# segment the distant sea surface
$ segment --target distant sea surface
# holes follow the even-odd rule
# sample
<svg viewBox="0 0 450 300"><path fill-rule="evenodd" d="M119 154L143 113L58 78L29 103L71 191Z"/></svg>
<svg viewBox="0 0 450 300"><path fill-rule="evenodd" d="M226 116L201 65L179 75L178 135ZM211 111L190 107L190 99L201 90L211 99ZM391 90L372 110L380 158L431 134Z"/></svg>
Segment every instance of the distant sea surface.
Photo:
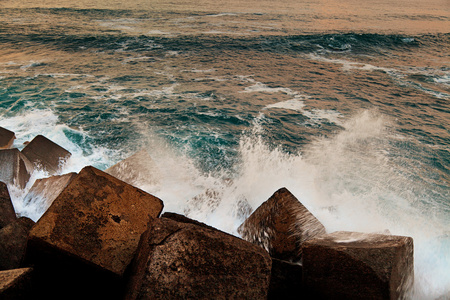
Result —
<svg viewBox="0 0 450 300"><path fill-rule="evenodd" d="M62 172L79 171L88 164L103 170L143 148L152 157L157 181L139 182L139 187L161 198L167 211L182 213L234 234L247 215L281 187L287 187L330 231L341 230L379 232L387 229L393 234L413 236L415 245L415 284L411 299L450 299L450 4L449 0L335 1L314 0L304 1L231 1L224 3L210 0L130 1L53 0L17 1L1 0L0 5L0 125L16 133L15 147L22 149L24 143L40 133L73 153ZM26 203L23 198L35 179L48 175L38 170L24 192L11 186L16 211L37 221L42 213L38 203Z"/></svg>

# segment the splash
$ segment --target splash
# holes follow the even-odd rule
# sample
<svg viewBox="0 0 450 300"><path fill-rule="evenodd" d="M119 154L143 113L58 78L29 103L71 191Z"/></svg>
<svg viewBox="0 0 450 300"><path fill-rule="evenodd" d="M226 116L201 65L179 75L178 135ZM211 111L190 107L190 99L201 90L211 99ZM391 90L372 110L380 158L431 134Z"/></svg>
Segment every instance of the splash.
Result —
<svg viewBox="0 0 450 300"><path fill-rule="evenodd" d="M263 114L256 118L252 129L242 134L237 151L239 155L238 163L232 169L205 173L198 168L196 162L182 150L176 150L144 124L139 127L141 136L140 143L130 146L127 155L131 155L135 149L145 149L152 159L159 181L138 182L137 186L162 199L165 205L165 211L181 213L230 233L237 235L237 229L247 217L279 188L286 187L322 222L328 232L341 230L371 232L381 232L388 230L393 234L410 236L414 238L415 250L415 284L412 299L435 299L450 294L450 237L448 216L439 212L446 203L437 199L423 199L423 194L410 192L413 185L415 192L436 187L428 186L403 173L401 163L396 157L408 157L408 149L397 148L395 141L401 138L395 130L395 122L376 112L364 111L342 122L342 130L329 137L318 138L298 153L287 153L281 148L266 141L262 123L264 119ZM14 117L20 120L2 119L0 126L9 127L25 139L42 132L56 142L66 147L73 155L61 173L77 172L86 165L94 165L103 170L125 157L121 154L107 149L90 145L90 150L86 152L86 145L81 146L70 139L73 134L84 137L85 143L90 137L81 131L59 125L57 119L50 111L45 110ZM33 216L35 220L42 211L37 200L34 207L24 205L23 200L35 179L45 177L42 171L36 171L24 191L12 187L14 205L20 214ZM33 122L42 122L37 128Z"/></svg>
<svg viewBox="0 0 450 300"><path fill-rule="evenodd" d="M13 147L20 150L24 148L26 142L30 141L38 135L43 135L54 142L71 152L72 156L66 161L64 167L55 175L65 174L71 172L79 172L84 166L91 165L101 168L111 164L111 158L118 154L102 146L94 146L89 143L89 137L82 130L78 130L59 123L57 115L50 109L32 109L22 113L18 113L14 116L8 117L3 116L0 122L0 126L15 132L16 138L14 142ZM45 199L36 199L31 203L24 201L29 191L37 179L49 177L49 173L37 168L33 172L25 188L21 189L14 185L9 185L8 188L17 214L29 217L34 220L37 221L46 210Z"/></svg>
<svg viewBox="0 0 450 300"><path fill-rule="evenodd" d="M410 192L410 187L415 185L415 190L433 188L415 181L401 172L401 168L392 153L408 156L408 150L396 148L393 141L399 138L394 129L395 123L377 112L365 111L342 123L344 130L328 138L319 138L306 147L302 153L286 153L279 147L271 145L264 140L264 133L257 121L252 131L242 136L239 145L240 162L235 171L235 175L225 174L209 174L205 176L197 174L195 189L199 194L183 202L183 209L179 211L225 231L236 234L236 229L246 217L280 187L287 187L325 226L328 232L343 230L369 232L384 232L388 230L393 234L410 236L414 238L415 246L415 267L416 279L412 299L434 299L450 293L450 277L447 271L450 266L449 229L449 219L436 212L442 208L437 200L428 199L432 206L419 205L422 196ZM164 191L169 186L160 188ZM193 190L187 185L187 190Z"/></svg>

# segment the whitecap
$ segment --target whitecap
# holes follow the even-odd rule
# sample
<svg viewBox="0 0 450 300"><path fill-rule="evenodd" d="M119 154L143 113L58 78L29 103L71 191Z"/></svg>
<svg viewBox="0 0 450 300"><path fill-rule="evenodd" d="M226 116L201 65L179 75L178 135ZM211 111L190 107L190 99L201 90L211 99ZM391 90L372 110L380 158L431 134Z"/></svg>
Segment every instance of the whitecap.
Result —
<svg viewBox="0 0 450 300"><path fill-rule="evenodd" d="M247 87L242 91L240 92L251 93L258 92L273 93L277 93L279 92L284 93L288 95L296 95L299 93L294 91L289 88L279 87L272 88L263 83L259 82L255 82L255 84L251 86Z"/></svg>
<svg viewBox="0 0 450 300"><path fill-rule="evenodd" d="M272 104L266 106L264 109L276 108L289 109L303 112L304 110L305 105L304 101L297 99L291 99L289 100Z"/></svg>

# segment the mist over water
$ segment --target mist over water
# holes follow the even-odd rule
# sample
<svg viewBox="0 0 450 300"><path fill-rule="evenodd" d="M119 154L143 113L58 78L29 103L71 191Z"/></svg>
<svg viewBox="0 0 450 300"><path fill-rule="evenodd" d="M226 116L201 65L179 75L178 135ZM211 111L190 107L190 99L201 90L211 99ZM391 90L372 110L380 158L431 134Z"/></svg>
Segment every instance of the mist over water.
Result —
<svg viewBox="0 0 450 300"><path fill-rule="evenodd" d="M154 177L135 183L138 187L162 199L167 211L178 212L236 235L236 229L249 214L281 187L286 187L323 223L328 232L342 230L390 233L414 237L415 251L415 286L411 299L447 299L450 295L450 114L448 6L445 1L381 2L362 3L351 0L301 3L286 1L277 5L264 1L236 2L228 7L220 7L208 0L199 3L162 3L137 0L126 4L100 1L70 2L2 1L0 7L0 125L16 133L15 147L22 149L25 143L40 133L73 153L60 173L77 172L89 164L103 170L144 148L154 161L143 166L154 168ZM16 211L37 221L47 208L42 199L27 200L26 194L35 180L49 175L37 170L24 190L9 186Z"/></svg>

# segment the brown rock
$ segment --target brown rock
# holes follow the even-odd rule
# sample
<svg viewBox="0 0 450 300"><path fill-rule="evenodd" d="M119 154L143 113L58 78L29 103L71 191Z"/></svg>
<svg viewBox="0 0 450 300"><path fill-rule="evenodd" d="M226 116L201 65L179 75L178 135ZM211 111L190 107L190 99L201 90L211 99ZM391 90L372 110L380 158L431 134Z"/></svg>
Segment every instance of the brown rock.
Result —
<svg viewBox="0 0 450 300"><path fill-rule="evenodd" d="M231 235L215 230L189 223L182 223L164 218L160 218L151 223L148 230L142 235L139 248L131 271L133 275L129 283L125 299L266 299L270 277L271 260L267 252L259 247Z"/></svg>
<svg viewBox="0 0 450 300"><path fill-rule="evenodd" d="M29 242L29 249L31 253L42 252L57 253L63 257L70 257L121 277L130 263L137 248L140 236L147 228L147 223L153 218L158 217L164 205L161 200L143 191L113 177L93 167L85 167L68 185L36 224L30 233Z"/></svg>
<svg viewBox="0 0 450 300"><path fill-rule="evenodd" d="M158 178L159 172L158 168L148 153L145 149L144 149L131 156L126 159L121 161L116 164L105 170L105 172L111 175L132 185L139 186L145 184L155 184L159 182Z"/></svg>
<svg viewBox="0 0 450 300"><path fill-rule="evenodd" d="M62 163L63 163L71 156L70 152L53 142L42 135L38 135L21 151L32 163L46 171L50 174L53 174L59 171Z"/></svg>
<svg viewBox="0 0 450 300"><path fill-rule="evenodd" d="M17 269L4 271L0 271L0 299L5 300L31 299L32 295L31 290L32 286L31 281L32 268L23 268L21 269Z"/></svg>
<svg viewBox="0 0 450 300"><path fill-rule="evenodd" d="M26 185L28 181L33 170L33 167L29 160L17 149L8 149L6 150L0 150L0 180L7 184L14 184L18 186L23 189Z"/></svg>
<svg viewBox="0 0 450 300"><path fill-rule="evenodd" d="M307 240L317 235L325 233L325 228L286 188L282 188L273 194L270 198L254 211L246 221L238 228L238 232L244 239L260 246L266 249L272 257L289 261L299 261L301 258L301 245Z"/></svg>
<svg viewBox="0 0 450 300"><path fill-rule="evenodd" d="M21 264L25 256L28 235L34 223L31 219L25 217L21 217L14 222L5 227L0 230L0 270L14 269L22 266Z"/></svg>
<svg viewBox="0 0 450 300"><path fill-rule="evenodd" d="M320 236L306 242L303 246L303 280L305 285L319 297L330 299L404 299L413 282L413 241L410 237L376 234L370 234L342 231Z"/></svg>
<svg viewBox="0 0 450 300"><path fill-rule="evenodd" d="M303 270L300 264L283 261L278 259L272 258L272 266L270 286L269 290L268 299L306 299L306 294L305 290L302 285L302 272Z"/></svg>
<svg viewBox="0 0 450 300"><path fill-rule="evenodd" d="M13 222L16 220L16 216L15 212L9 193L6 183L0 182L0 229Z"/></svg>
<svg viewBox="0 0 450 300"><path fill-rule="evenodd" d="M173 220L177 222L183 223L187 223L196 225L200 226L214 230L218 230L217 229L204 223L200 222L196 220L191 219L183 215L171 212L165 212L161 217L161 218L165 218Z"/></svg>
<svg viewBox="0 0 450 300"><path fill-rule="evenodd" d="M10 149L14 141L15 137L15 133L6 129L2 127L0 127L0 149Z"/></svg>
<svg viewBox="0 0 450 300"><path fill-rule="evenodd" d="M25 204L29 205L36 202L35 208L36 207L40 210L35 212L39 217L43 214L63 190L72 180L77 174L73 172L67 174L40 179L37 179L30 190L23 200Z"/></svg>

